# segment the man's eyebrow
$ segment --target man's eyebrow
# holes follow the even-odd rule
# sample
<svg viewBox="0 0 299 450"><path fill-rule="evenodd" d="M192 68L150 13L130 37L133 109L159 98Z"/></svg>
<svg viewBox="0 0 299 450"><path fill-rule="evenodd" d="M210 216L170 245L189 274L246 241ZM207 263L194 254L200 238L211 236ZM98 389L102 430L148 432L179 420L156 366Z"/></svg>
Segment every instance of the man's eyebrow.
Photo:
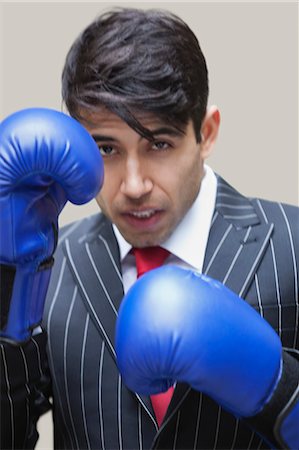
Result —
<svg viewBox="0 0 299 450"><path fill-rule="evenodd" d="M116 139L110 136L108 136L97 134L93 134L93 133L91 134L93 138L96 142L116 142Z"/></svg>
<svg viewBox="0 0 299 450"><path fill-rule="evenodd" d="M160 127L159 128L150 130L151 132L154 136L163 135L167 135L177 137L175 136L180 136L185 134L185 132L184 130L180 130L176 128L164 126Z"/></svg>

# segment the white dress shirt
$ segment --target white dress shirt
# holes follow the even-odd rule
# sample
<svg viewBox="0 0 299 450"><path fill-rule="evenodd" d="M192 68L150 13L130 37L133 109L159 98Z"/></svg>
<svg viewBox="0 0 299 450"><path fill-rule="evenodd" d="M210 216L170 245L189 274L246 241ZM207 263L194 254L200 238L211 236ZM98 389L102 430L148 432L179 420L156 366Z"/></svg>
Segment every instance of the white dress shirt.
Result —
<svg viewBox="0 0 299 450"><path fill-rule="evenodd" d="M201 273L208 239L211 222L215 206L217 186L217 180L215 174L209 166L205 165L205 172L201 184L199 193L193 204L178 226L172 234L161 246L171 252L164 264L172 264L184 268L190 269ZM119 245L120 250L124 287L125 294L136 280L137 276L135 257L130 252L132 246L122 236L115 224L113 224L114 231Z"/></svg>

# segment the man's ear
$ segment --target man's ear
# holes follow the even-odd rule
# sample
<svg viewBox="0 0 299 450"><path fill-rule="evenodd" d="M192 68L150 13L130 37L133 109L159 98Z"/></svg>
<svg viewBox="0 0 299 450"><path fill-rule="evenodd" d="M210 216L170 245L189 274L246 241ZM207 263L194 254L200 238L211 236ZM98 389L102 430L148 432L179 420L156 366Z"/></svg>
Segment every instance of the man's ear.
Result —
<svg viewBox="0 0 299 450"><path fill-rule="evenodd" d="M201 147L202 157L205 158L209 157L211 153L218 136L219 129L220 125L220 112L216 106L210 106L207 110L205 117L204 117L201 129Z"/></svg>

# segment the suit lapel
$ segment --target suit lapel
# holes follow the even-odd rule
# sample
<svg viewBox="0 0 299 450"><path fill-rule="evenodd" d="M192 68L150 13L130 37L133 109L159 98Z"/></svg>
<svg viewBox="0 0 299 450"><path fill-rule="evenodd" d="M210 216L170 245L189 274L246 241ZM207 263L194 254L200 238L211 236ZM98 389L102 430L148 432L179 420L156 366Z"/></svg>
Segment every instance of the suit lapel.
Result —
<svg viewBox="0 0 299 450"><path fill-rule="evenodd" d="M273 224L263 223L257 214L251 202L245 197L240 194L230 186L222 179L218 176L218 186L215 211L213 219L207 246L204 263L203 272L220 281L227 286L241 297L245 296L259 264L268 246L273 230Z"/></svg>
<svg viewBox="0 0 299 450"><path fill-rule="evenodd" d="M107 220L100 216L101 218L92 229L83 236L75 233L64 241L65 251L70 268L76 281L83 300L93 322L104 338L109 349L115 358L114 339L115 323L119 306L124 293L123 289L118 246L111 225Z"/></svg>

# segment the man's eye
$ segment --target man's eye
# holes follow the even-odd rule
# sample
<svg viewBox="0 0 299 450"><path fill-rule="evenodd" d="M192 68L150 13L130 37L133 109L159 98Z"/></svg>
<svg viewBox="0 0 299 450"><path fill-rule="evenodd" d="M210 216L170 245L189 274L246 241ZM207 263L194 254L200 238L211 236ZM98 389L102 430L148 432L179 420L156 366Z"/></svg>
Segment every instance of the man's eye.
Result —
<svg viewBox="0 0 299 450"><path fill-rule="evenodd" d="M109 145L98 145L100 152L102 156L109 156L113 154L114 154L115 151L113 147Z"/></svg>
<svg viewBox="0 0 299 450"><path fill-rule="evenodd" d="M152 149L159 150L167 150L170 146L167 142L163 141L157 141L155 142L154 142L152 147L154 148Z"/></svg>

